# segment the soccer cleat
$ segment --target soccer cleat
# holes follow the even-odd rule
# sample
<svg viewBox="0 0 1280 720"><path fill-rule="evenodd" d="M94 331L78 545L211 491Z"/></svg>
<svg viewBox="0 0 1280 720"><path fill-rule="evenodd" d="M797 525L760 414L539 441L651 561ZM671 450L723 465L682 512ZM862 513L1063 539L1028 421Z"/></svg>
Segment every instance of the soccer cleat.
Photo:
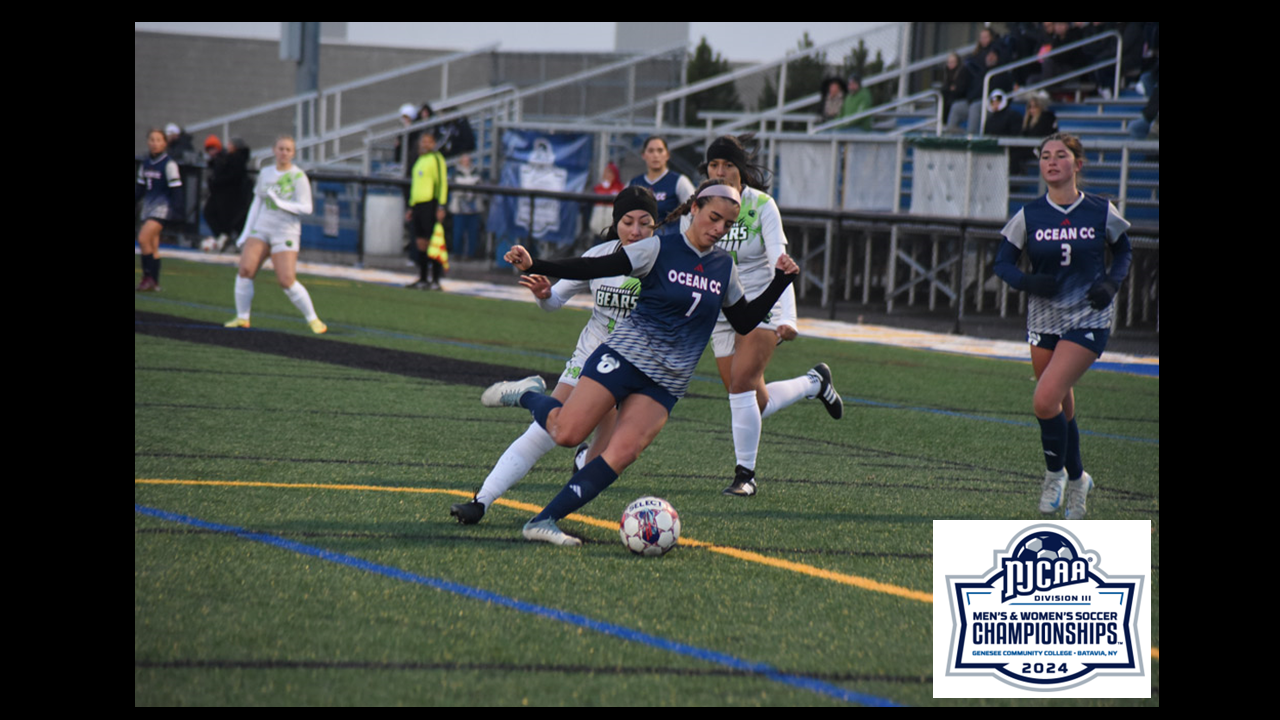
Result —
<svg viewBox="0 0 1280 720"><path fill-rule="evenodd" d="M1086 497L1094 485L1091 477L1086 471L1079 480L1067 481L1065 520L1076 520L1083 519L1086 514Z"/></svg>
<svg viewBox="0 0 1280 720"><path fill-rule="evenodd" d="M589 449L589 444L587 443L580 444L575 452L573 462L573 470L575 473L583 468L586 464L585 460Z"/></svg>
<svg viewBox="0 0 1280 720"><path fill-rule="evenodd" d="M536 522L530 520L523 528L522 533L525 540L545 542L561 546L579 546L583 544L581 540L567 534L560 530L553 519L548 519Z"/></svg>
<svg viewBox="0 0 1280 720"><path fill-rule="evenodd" d="M153 292L159 289L158 283L151 276L145 276L136 288L135 292Z"/></svg>
<svg viewBox="0 0 1280 720"><path fill-rule="evenodd" d="M404 286L408 289L415 289L424 290L428 289L429 285L426 280L417 280Z"/></svg>
<svg viewBox="0 0 1280 720"><path fill-rule="evenodd" d="M246 318L241 318L237 316L228 322L224 323L224 327L229 328L250 328L250 320Z"/></svg>
<svg viewBox="0 0 1280 720"><path fill-rule="evenodd" d="M539 376L535 375L516 381L508 381L496 383L487 388L482 394L481 399L483 405L487 407L514 407L518 405L520 396L527 392L544 392L546 388L545 381Z"/></svg>
<svg viewBox="0 0 1280 720"><path fill-rule="evenodd" d="M450 515L456 518L460 524L476 524L482 519L485 513L486 509L484 505L473 498L470 502L455 504L451 506Z"/></svg>
<svg viewBox="0 0 1280 720"><path fill-rule="evenodd" d="M1067 482L1067 474L1065 469L1055 472L1046 470L1039 506L1039 511L1046 514L1056 512L1062 504L1064 488Z"/></svg>
<svg viewBox="0 0 1280 720"><path fill-rule="evenodd" d="M327 325L317 318L308 322L310 328L314 334L322 334L328 331Z"/></svg>
<svg viewBox="0 0 1280 720"><path fill-rule="evenodd" d="M722 494L729 495L747 497L756 495L757 490L755 479L754 471L738 464L735 469L735 478L733 483L722 491Z"/></svg>
<svg viewBox="0 0 1280 720"><path fill-rule="evenodd" d="M833 419L841 419L843 415L843 401L833 384L830 369L825 363L820 363L807 373L818 380L820 384L820 388L816 397L820 399Z"/></svg>

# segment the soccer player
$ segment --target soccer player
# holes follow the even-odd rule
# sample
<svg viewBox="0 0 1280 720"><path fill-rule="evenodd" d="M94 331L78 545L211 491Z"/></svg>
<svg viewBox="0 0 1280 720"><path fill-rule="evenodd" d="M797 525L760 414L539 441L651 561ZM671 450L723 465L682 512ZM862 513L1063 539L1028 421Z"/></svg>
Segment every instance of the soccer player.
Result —
<svg viewBox="0 0 1280 720"><path fill-rule="evenodd" d="M579 293L590 292L595 300L591 316L581 333L575 350L551 395L557 401L565 403L576 386L586 360L601 343L607 340L619 323L624 322L635 306L640 283L635 279L623 275L585 280L562 279L553 286L544 275L523 275L519 282L532 292L544 311L558 310ZM471 502L452 505L450 514L464 524L478 523L491 503L525 476L536 462L556 445L544 429L535 422L503 454ZM582 257L606 257L652 235L658 216L657 204L649 189L629 186L616 195L612 208L613 223L602 232L606 241L589 249ZM594 440L588 448L579 448L585 463L597 457L608 443L617 413L611 408L596 427Z"/></svg>
<svg viewBox="0 0 1280 720"><path fill-rule="evenodd" d="M320 334L327 331L327 326L318 318L308 291L296 278L296 267L301 235L301 216L312 213L313 206L311 186L305 173L293 163L296 142L290 135L278 137L273 147L275 165L261 169L254 191L255 195L243 231L235 244L242 249L234 293L237 316L224 325L229 328L249 328L254 289L254 277L269 256L279 283L286 296L303 315L313 333Z"/></svg>
<svg viewBox="0 0 1280 720"><path fill-rule="evenodd" d="M1065 488L1065 519L1084 519L1087 496L1095 482L1083 468L1073 387L1105 349L1115 317L1114 296L1128 272L1133 257L1126 232L1130 225L1106 198L1081 192L1076 185L1086 158L1079 138L1059 132L1044 139L1039 147L1039 168L1049 192L1020 209L1002 230L1003 237L993 269L1012 288L1030 293L1028 307L1028 337L1036 384L1032 408L1041 428L1041 441L1047 467L1039 505L1041 513L1054 513L1062 506ZM1030 259L1031 273L1025 275L1016 265L1024 251ZM1112 250L1112 268L1105 267L1106 247Z"/></svg>
<svg viewBox="0 0 1280 720"><path fill-rule="evenodd" d="M766 384L764 374L776 346L797 336L794 289L789 287L755 330L747 334L738 334L724 316L719 319L712 337L712 345L723 384L728 392L736 460L734 480L722 493L745 498L757 494L755 473L763 419L803 399L819 398L833 419L843 417L843 401L834 386L828 365L821 362L804 375ZM786 251L787 242L776 202L767 194L767 172L755 162L738 136L722 136L709 144L701 171L709 178L720 180L740 191L744 205L738 219L718 243L734 257L748 300L759 296L772 281L774 264Z"/></svg>
<svg viewBox="0 0 1280 720"><path fill-rule="evenodd" d="M690 179L683 174L669 170L668 164L670 156L667 144L664 138L657 136L650 136L644 141L642 156L647 168L645 172L632 179L628 185L648 188L654 195L658 205L657 219L665 218L692 195L695 189ZM658 230L660 235L679 234L680 229L677 223L663 224Z"/></svg>
<svg viewBox="0 0 1280 720"><path fill-rule="evenodd" d="M676 213L693 216L687 230L680 235L650 237L603 258L582 258L558 262L534 261L523 247L514 246L504 259L523 271L579 279L623 273L641 280L641 289L635 310L588 358L573 394L565 404L540 392L540 377L494 384L481 395L487 406L524 406L559 446L575 447L614 405L619 409L614 431L604 452L577 472L566 486L523 529L524 538L565 546L580 545L581 541L561 531L555 522L588 503L618 477L658 435L678 399L683 395L722 308L737 332L748 333L761 321L800 269L790 257L781 255L771 287L751 302L747 300L731 256L716 243L738 217L742 197L733 187L709 179Z"/></svg>
<svg viewBox="0 0 1280 720"><path fill-rule="evenodd" d="M149 131L147 137L149 156L139 167L135 185L135 202L143 201L141 216L143 221L137 238L141 253L142 279L135 291L158 291L161 263L158 253L161 233L166 222L180 222L184 216L185 194L178 165L167 153L167 138L162 130L156 128Z"/></svg>

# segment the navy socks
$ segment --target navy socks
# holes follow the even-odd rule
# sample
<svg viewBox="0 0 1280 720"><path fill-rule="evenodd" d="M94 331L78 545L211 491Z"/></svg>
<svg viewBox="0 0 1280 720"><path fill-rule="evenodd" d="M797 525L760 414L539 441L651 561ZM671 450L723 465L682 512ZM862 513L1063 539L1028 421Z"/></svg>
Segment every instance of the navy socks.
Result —
<svg viewBox="0 0 1280 720"><path fill-rule="evenodd" d="M616 480L618 475L605 461L603 457L597 457L575 474L569 482L544 509L530 521L535 522L549 519L560 520L585 505Z"/></svg>

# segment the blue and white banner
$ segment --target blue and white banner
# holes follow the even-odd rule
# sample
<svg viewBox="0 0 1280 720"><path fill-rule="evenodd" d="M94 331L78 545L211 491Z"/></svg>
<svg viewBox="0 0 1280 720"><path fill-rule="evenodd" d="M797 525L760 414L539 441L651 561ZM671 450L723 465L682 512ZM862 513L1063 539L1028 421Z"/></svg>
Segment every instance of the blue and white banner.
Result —
<svg viewBox="0 0 1280 720"><path fill-rule="evenodd" d="M503 134L504 157L499 184L503 186L566 192L586 192L592 149L591 136L586 134L557 134L519 130L506 130ZM580 203L546 199L532 200L528 197L498 196L491 205L488 228L500 237L528 237L532 220L532 236L537 240L559 244L571 243L576 237Z"/></svg>

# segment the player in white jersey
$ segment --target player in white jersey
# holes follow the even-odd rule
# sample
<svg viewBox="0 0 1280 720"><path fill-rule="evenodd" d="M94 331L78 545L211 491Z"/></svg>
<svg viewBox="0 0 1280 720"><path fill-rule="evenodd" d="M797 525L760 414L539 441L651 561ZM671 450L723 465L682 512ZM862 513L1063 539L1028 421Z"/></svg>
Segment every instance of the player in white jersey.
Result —
<svg viewBox="0 0 1280 720"><path fill-rule="evenodd" d="M763 419L804 398L820 398L832 418L841 419L844 403L832 383L830 369L822 362L803 376L765 384L764 373L776 346L797 336L794 288L788 288L763 322L748 335L738 335L722 314L712 335L712 345L721 378L729 394L736 462L734 482L722 492L727 495L752 496L757 492L755 472ZM719 179L739 190L743 201L738 220L718 244L732 254L748 300L759 296L772 280L777 259L786 253L787 242L776 202L767 193L766 171L755 162L739 137L722 135L708 146L702 170L708 178Z"/></svg>
<svg viewBox="0 0 1280 720"><path fill-rule="evenodd" d="M261 170L255 188L255 194L243 231L236 244L242 250L234 293L237 316L224 325L229 328L249 328L254 290L254 277L269 256L279 283L287 297L302 314L313 332L319 334L327 332L327 326L318 318L308 291L296 278L296 267L301 235L301 215L312 214L313 206L311 186L306 174L293 164L296 143L291 136L280 136L273 147L275 164Z"/></svg>
<svg viewBox="0 0 1280 720"><path fill-rule="evenodd" d="M531 291L542 309L550 312L563 307L573 296L590 291L594 300L591 317L581 333L576 347L551 395L561 403L566 402L576 386L586 360L610 335L618 323L625 320L635 306L640 284L638 279L622 275L586 280L561 280L553 286L544 275L523 275L519 283ZM501 456L472 501L453 505L450 514L464 524L478 523L491 503L525 476L536 462L557 445L548 433L535 422ZM656 199L648 189L630 186L617 194L613 206L613 224L602 233L607 241L588 250L582 257L594 258L606 256L653 234L657 213ZM583 465L597 457L607 445L617 416L616 410L610 410L596 427L594 439L583 455Z"/></svg>
<svg viewBox="0 0 1280 720"><path fill-rule="evenodd" d="M993 270L1014 289L1031 293L1028 312L1028 335L1036 384L1032 407L1039 423L1046 467L1039 506L1041 513L1054 513L1065 503L1065 519L1084 519L1087 496L1095 481L1083 469L1073 387L1105 349L1114 316L1113 298L1128 272L1132 255L1126 232L1129 225L1106 199L1079 191L1077 179L1086 159L1079 139L1066 133L1047 136L1039 147L1039 168L1049 192L1020 209L1002 231L1004 237ZM1033 272L1024 274L1016 265L1025 251ZM1108 270L1105 259L1108 247L1113 258Z"/></svg>

